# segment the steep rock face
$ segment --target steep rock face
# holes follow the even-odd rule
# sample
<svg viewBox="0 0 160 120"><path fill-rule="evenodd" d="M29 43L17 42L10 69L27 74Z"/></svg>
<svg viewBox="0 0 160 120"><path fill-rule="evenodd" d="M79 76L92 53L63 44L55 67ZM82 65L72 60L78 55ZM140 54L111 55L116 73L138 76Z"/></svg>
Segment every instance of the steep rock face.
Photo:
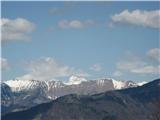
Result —
<svg viewBox="0 0 160 120"><path fill-rule="evenodd" d="M18 112L13 112L6 115L2 117L2 120L33 120L37 119L42 120L92 120L149 120L150 117L152 117L152 113L156 112L157 113L153 108L155 101L160 101L160 79L154 81L139 87L130 88L121 90L110 91L93 95L81 95L73 94L64 96L57 99L51 102L39 105L30 109L24 111Z"/></svg>
<svg viewBox="0 0 160 120"><path fill-rule="evenodd" d="M3 87L2 94L4 96L8 94L8 100L5 99L3 104L1 105L6 106L13 106L8 110L23 108L29 108L38 104L44 103L55 99L62 96L69 94L89 95L90 95L107 91L119 89L122 89L130 87L135 87L138 85L137 84L131 81L120 81L109 78L105 78L96 80L88 80L84 78L77 76L71 76L68 82L57 81L53 80L48 81L28 80L12 80L6 81L2 84L4 84L10 88L8 88L5 89L5 87ZM11 89L7 92L9 93L6 93L7 89ZM6 102L7 100L7 104Z"/></svg>

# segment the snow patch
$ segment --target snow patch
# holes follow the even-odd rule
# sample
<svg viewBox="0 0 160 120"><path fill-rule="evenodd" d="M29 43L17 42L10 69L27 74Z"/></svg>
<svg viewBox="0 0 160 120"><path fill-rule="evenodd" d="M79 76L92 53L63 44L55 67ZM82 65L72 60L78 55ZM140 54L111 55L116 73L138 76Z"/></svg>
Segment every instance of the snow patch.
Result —
<svg viewBox="0 0 160 120"><path fill-rule="evenodd" d="M141 82L140 83L139 81L138 86L141 86L149 82L143 81Z"/></svg>

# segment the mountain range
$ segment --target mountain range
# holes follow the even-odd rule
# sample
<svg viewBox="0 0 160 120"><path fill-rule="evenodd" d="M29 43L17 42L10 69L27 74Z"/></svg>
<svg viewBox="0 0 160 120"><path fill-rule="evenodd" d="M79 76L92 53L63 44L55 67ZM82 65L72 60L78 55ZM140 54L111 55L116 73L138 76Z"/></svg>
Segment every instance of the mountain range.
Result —
<svg viewBox="0 0 160 120"><path fill-rule="evenodd" d="M122 81L116 80L109 78L105 78L94 80L88 80L85 78L77 76L71 76L69 80L64 82L55 80L44 81L34 80L16 80L18 79L5 81L1 83L2 89L1 97L2 105L1 103L2 109L2 114L5 114L12 111L17 111L27 109L36 105L43 103L45 103L65 95L71 94L86 95L91 95L107 91L122 89L133 87L137 87L139 85L138 84L131 81Z"/></svg>
<svg viewBox="0 0 160 120"><path fill-rule="evenodd" d="M2 120L57 120L159 120L160 118L160 79L158 79L143 85L135 87L117 90L108 91L96 94L90 95L85 95L75 94L65 95L47 103L44 103L23 111L13 112L11 112L3 116L2 115Z"/></svg>

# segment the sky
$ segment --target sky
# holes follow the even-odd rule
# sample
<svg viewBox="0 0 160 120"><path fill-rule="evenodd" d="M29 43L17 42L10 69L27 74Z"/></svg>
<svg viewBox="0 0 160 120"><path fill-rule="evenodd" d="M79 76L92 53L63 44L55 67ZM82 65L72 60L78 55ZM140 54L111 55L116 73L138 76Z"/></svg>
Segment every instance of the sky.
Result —
<svg viewBox="0 0 160 120"><path fill-rule="evenodd" d="M35 2L31 1L25 2L5 2L3 1L1 5L1 20L2 36L1 40L2 44L2 54L1 58L2 68L2 80L19 79L28 79L49 80L53 79L62 80L67 80L71 75L75 75L87 78L88 79L95 79L107 77L122 80L131 80L137 82L146 81L150 81L159 77L160 69L160 52L159 43L160 13L159 2L108 2L64 2L48 1Z"/></svg>

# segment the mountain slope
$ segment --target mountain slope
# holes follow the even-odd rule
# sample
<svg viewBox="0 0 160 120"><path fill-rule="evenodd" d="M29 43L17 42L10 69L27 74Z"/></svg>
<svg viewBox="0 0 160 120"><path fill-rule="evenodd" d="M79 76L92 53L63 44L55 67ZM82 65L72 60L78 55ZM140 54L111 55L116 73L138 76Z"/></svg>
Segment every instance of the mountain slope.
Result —
<svg viewBox="0 0 160 120"><path fill-rule="evenodd" d="M1 106L2 110L1 108L2 113L4 113L10 108L11 108L13 102L14 96L11 90L11 89L7 84L3 83L1 85Z"/></svg>
<svg viewBox="0 0 160 120"><path fill-rule="evenodd" d="M2 114L14 110L18 110L27 109L36 105L50 101L62 96L69 94L73 94L86 95L90 95L103 92L106 91L118 89L122 89L130 87L135 87L138 85L137 84L131 81L120 81L109 78L105 78L96 80L88 80L82 77L76 76L71 76L69 80L70 81L65 82L52 80L48 81L28 80L12 80L6 81L2 84L4 84L8 86L10 90L7 94L11 94L13 96L8 96L8 99L3 100L2 106ZM6 96L5 88L8 89L4 86L2 92L2 96Z"/></svg>
<svg viewBox="0 0 160 120"><path fill-rule="evenodd" d="M138 87L121 90L113 91L97 94L89 96L85 96L73 94L64 96L59 98L54 101L47 103L39 105L28 110L27 110L20 112L16 112L10 113L2 117L2 120L56 120L149 120L149 118L153 110L153 105L155 101L156 100L160 101L160 79L158 79L154 81L142 86Z"/></svg>

